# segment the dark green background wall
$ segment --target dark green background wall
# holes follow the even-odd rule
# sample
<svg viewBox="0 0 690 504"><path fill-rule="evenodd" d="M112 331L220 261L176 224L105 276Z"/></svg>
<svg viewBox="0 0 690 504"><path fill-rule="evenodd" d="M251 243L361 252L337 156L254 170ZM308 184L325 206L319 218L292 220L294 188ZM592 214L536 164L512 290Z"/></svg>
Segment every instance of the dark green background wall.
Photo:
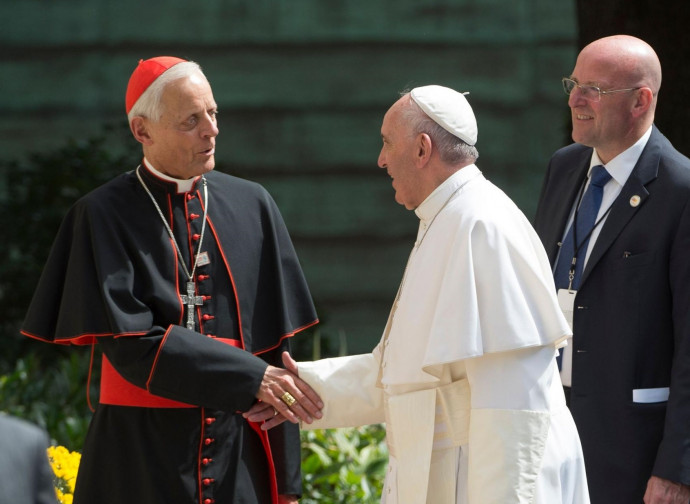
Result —
<svg viewBox="0 0 690 504"><path fill-rule="evenodd" d="M3 0L0 4L0 159L15 159L61 147L71 138L81 140L100 134L104 125L126 124L123 101L127 79L139 59L167 53L199 61L208 76L221 111L217 156L219 169L259 181L267 187L279 204L294 240L323 322L321 333L331 339L345 333L350 352L368 351L380 336L416 230L416 217L395 203L389 177L375 166L380 146L379 128L383 115L403 88L433 83L467 91L479 123L479 167L531 217L534 210L542 175L550 154L568 140L568 112L558 79L571 71L576 53L575 2L563 0L272 0L202 0L197 2L121 0Z"/></svg>

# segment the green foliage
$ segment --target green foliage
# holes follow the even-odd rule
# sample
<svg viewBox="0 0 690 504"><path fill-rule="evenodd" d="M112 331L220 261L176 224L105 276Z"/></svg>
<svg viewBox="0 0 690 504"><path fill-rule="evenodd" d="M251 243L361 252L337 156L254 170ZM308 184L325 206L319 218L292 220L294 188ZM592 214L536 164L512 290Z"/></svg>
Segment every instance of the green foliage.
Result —
<svg viewBox="0 0 690 504"><path fill-rule="evenodd" d="M302 504L363 504L379 502L389 455L385 443L385 428L381 425L372 425L358 428L302 431L302 451L303 493Z"/></svg>
<svg viewBox="0 0 690 504"><path fill-rule="evenodd" d="M41 426L49 432L54 442L73 450L81 450L91 416L87 404L86 394L88 377L89 355L86 349L73 349L69 356L63 356L51 363L44 363L44 356L30 354L17 360L13 370L5 375L0 375L0 410L28 420ZM91 397L96 397L95 385L92 385Z"/></svg>
<svg viewBox="0 0 690 504"><path fill-rule="evenodd" d="M22 161L0 161L0 172L3 176L0 186L4 191L0 198L0 228L4 230L3 238L0 242L0 310L0 373L8 372L19 357L30 351L54 355L47 345L39 345L19 335L19 327L24 316L60 223L70 206L81 196L120 173L130 169L137 159L132 151L126 154L113 154L116 145L120 144L121 131L111 131L107 144L105 136L93 137L84 141L71 141L64 147L55 151L33 155Z"/></svg>
<svg viewBox="0 0 690 504"><path fill-rule="evenodd" d="M86 399L86 387L89 364L88 350L44 344L19 335L19 329L61 221L68 209L79 197L131 167L139 155L133 150L138 148L134 141L130 152L122 148L125 130L106 128L101 136L95 136L83 141L70 141L63 147L54 151L32 155L22 160L0 161L0 186L3 190L0 199L0 227L6 231L0 243L0 322L0 410L25 418L47 429L54 441L74 450L81 449L90 417Z"/></svg>

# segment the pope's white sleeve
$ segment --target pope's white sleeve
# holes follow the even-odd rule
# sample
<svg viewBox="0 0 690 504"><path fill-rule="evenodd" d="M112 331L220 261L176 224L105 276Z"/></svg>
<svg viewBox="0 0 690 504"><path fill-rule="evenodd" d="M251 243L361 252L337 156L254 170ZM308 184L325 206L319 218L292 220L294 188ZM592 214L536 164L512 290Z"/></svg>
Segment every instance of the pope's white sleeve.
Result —
<svg viewBox="0 0 690 504"><path fill-rule="evenodd" d="M486 355L465 361L471 392L471 405L469 439L468 495L470 504L533 503L536 482L541 466L550 424L550 389L554 377L555 353L553 346L537 347Z"/></svg>
<svg viewBox="0 0 690 504"><path fill-rule="evenodd" d="M379 370L378 353L375 349L373 353L298 363L299 376L309 384L319 395L324 403L323 418L314 420L311 424L302 423L303 429L351 427L384 422L383 397L383 389L376 386Z"/></svg>

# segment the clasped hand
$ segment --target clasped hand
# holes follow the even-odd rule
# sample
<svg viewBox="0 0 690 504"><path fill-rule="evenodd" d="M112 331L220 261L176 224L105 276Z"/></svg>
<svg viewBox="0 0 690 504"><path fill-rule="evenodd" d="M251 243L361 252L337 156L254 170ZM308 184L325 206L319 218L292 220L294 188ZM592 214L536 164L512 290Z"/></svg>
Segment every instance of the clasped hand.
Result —
<svg viewBox="0 0 690 504"><path fill-rule="evenodd" d="M286 420L297 424L300 420L312 424L313 418L322 418L323 403L318 395L307 383L298 377L297 363L291 358L288 352L283 352L282 359L286 369L271 366L267 368L256 396L260 400L252 408L243 414L244 418L254 422L262 422L261 429L267 430L281 424ZM294 397L295 402L289 407L282 397L287 393Z"/></svg>

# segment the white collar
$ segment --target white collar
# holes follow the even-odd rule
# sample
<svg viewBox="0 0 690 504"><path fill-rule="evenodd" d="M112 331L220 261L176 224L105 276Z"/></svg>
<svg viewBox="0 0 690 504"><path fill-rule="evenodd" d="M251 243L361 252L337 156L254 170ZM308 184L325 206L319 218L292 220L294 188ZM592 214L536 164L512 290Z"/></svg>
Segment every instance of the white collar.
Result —
<svg viewBox="0 0 690 504"><path fill-rule="evenodd" d="M588 179L591 175L591 171L594 166L603 165L613 178L620 186L624 185L638 161L651 135L652 126L640 137L637 142L604 165L594 148L590 163L590 167L588 173Z"/></svg>
<svg viewBox="0 0 690 504"><path fill-rule="evenodd" d="M476 165L470 164L458 170L449 177L434 190L415 210L415 212L419 219L425 222L430 222L443 207L456 190L476 176L482 174Z"/></svg>
<svg viewBox="0 0 690 504"><path fill-rule="evenodd" d="M195 182L199 176L188 179L177 179L169 176L155 169L148 160L144 157L144 162L147 168L155 175L160 178L169 182L177 183L177 193L179 194L189 192L192 188Z"/></svg>

